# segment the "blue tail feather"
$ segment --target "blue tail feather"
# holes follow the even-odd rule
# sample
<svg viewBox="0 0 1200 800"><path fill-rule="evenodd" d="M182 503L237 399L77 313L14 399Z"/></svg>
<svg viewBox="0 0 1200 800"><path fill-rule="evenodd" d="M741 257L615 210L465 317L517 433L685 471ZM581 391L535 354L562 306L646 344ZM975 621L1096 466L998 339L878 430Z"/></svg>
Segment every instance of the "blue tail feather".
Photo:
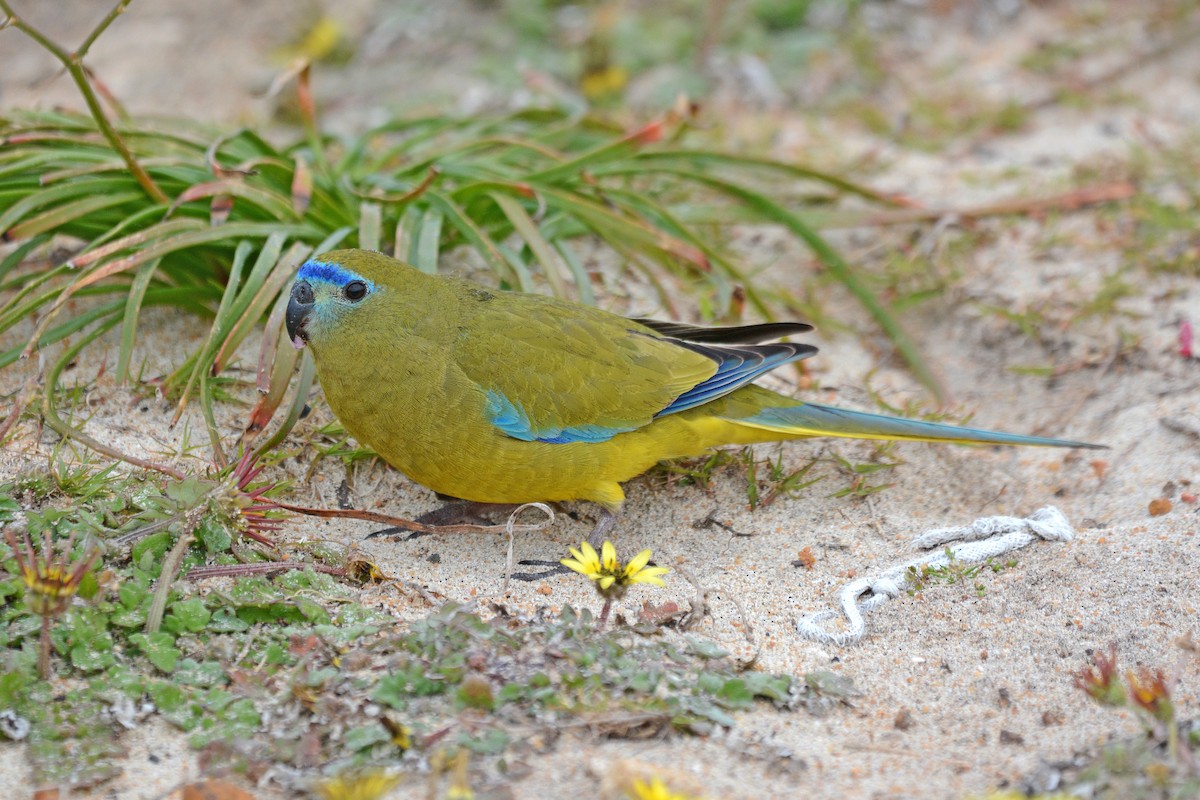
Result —
<svg viewBox="0 0 1200 800"><path fill-rule="evenodd" d="M773 407L764 409L749 417L730 420L755 427L800 435L927 441L952 441L988 444L1108 449L1102 445L1036 436L1021 435L924 421L899 418L809 403L801 403L794 406Z"/></svg>

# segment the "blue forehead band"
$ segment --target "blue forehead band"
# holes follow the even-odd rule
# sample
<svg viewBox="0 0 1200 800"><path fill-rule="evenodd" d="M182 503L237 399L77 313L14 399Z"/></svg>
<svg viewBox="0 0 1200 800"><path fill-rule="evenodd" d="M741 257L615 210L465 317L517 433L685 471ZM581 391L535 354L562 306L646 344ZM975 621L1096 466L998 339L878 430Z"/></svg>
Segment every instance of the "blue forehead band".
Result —
<svg viewBox="0 0 1200 800"><path fill-rule="evenodd" d="M341 287L354 280L363 281L370 289L374 289L374 283L335 263L312 259L303 264L298 273L298 279L324 282Z"/></svg>

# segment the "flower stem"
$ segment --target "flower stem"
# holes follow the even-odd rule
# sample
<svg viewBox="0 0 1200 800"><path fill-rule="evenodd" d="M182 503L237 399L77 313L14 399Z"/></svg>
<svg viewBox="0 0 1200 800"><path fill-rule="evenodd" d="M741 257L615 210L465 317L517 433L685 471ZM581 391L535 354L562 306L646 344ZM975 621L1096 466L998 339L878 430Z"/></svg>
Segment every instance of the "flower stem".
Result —
<svg viewBox="0 0 1200 800"><path fill-rule="evenodd" d="M605 629L610 612L614 601L612 598L606 598L597 622L597 630L601 631Z"/></svg>
<svg viewBox="0 0 1200 800"><path fill-rule="evenodd" d="M40 676L44 680L49 680L50 676L51 625L51 619L49 615L42 615L42 622L40 640L38 664Z"/></svg>

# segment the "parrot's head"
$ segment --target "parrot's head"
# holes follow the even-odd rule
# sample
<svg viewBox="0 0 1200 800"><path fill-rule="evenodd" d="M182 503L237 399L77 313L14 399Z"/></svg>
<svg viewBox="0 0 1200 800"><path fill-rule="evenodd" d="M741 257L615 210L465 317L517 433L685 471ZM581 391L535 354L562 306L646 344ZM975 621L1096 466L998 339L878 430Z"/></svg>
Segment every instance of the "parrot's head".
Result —
<svg viewBox="0 0 1200 800"><path fill-rule="evenodd" d="M309 260L300 269L291 290L285 318L287 333L294 346L298 349L313 341L318 347L336 331L345 329L364 316L384 291L388 262L397 263L379 254L358 250L332 251Z"/></svg>

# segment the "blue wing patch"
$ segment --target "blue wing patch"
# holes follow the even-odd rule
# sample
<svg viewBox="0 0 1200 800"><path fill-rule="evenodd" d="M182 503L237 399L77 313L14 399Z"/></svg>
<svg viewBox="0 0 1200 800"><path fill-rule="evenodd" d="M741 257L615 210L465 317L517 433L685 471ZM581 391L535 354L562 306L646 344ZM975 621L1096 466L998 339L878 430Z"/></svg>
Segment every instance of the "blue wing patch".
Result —
<svg viewBox="0 0 1200 800"><path fill-rule="evenodd" d="M493 425L506 435L519 440L555 444L561 444L582 442L593 443L606 441L621 433L633 430L636 426L618 428L588 424L555 428L540 428L535 430L525 410L496 390L489 390L486 398L485 413Z"/></svg>

